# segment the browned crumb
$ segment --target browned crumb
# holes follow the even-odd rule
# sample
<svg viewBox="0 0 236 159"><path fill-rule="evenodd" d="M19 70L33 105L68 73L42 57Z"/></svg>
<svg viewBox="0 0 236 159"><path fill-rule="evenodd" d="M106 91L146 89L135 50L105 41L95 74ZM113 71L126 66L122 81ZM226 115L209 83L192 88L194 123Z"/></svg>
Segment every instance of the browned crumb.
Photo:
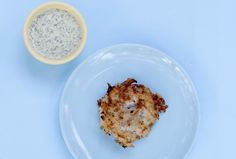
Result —
<svg viewBox="0 0 236 159"><path fill-rule="evenodd" d="M145 136L150 132L151 128L157 119L159 119L159 112L165 112L167 108L165 101L159 94L153 94L150 89L140 84L136 84L137 82L135 79L129 78L127 80L120 84L114 86L108 85L107 92L105 96L98 100L99 109L100 113L100 121L101 127L108 135L113 135L117 143L118 143L124 148L133 146L133 142Z"/></svg>

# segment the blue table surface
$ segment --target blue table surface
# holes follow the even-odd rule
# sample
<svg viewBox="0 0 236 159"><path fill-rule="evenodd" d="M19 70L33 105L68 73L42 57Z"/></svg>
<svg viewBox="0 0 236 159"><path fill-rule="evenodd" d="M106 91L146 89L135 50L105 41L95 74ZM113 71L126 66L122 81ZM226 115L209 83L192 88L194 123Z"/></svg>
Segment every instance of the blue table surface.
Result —
<svg viewBox="0 0 236 159"><path fill-rule="evenodd" d="M235 102L236 96L236 60L236 0L230 0L121 0L117 1L105 0L94 1L70 0L64 0L79 10L86 20L88 29L88 39L83 53L74 61L60 66L51 66L39 62L30 56L24 46L22 38L22 30L26 17L33 8L46 1L42 0L29 1L25 0L17 1L11 0L5 1L1 0L0 13L0 41L1 45L0 70L0 159L72 159L65 145L61 135L58 119L58 103L62 89L66 80L75 67L88 56L100 48L119 43L139 43L149 45L160 49L178 61L189 74L193 81L198 92L201 105L201 119L199 135L188 159L236 159L236 106Z"/></svg>

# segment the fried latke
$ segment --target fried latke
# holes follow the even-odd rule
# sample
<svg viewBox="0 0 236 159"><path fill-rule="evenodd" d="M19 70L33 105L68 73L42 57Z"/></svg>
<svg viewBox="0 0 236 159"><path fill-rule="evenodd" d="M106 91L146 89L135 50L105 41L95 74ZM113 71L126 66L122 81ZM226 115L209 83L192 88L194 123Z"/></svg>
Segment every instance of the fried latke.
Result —
<svg viewBox="0 0 236 159"><path fill-rule="evenodd" d="M141 84L137 84L136 79L128 78L127 80L120 84L113 86L112 87L109 83L106 95L100 99L98 101L100 116L100 120L101 128L108 134L114 136L116 142L123 146L124 148L133 146L134 141L146 136L150 132L151 128L157 119L159 119L159 112L165 112L167 108L165 101L159 94L153 94L150 89Z"/></svg>

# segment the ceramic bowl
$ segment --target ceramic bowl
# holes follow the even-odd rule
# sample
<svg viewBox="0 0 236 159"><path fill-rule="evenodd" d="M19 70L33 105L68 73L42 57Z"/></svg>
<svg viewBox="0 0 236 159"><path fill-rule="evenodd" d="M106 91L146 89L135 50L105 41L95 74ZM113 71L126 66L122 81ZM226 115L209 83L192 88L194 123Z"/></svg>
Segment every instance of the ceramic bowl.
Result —
<svg viewBox="0 0 236 159"><path fill-rule="evenodd" d="M31 55L38 60L44 63L49 64L55 65L62 64L66 63L72 60L78 56L81 52L85 45L87 37L87 31L85 22L83 18L79 12L76 9L69 5L64 3L58 2L50 2L41 5L32 11L28 17L25 23L24 28L23 34L25 45ZM76 50L72 52L67 56L63 58L59 59L50 59L43 56L36 51L32 46L32 44L29 38L29 27L31 26L32 22L33 19L38 15L46 11L52 9L59 9L67 11L70 14L75 17L80 26L81 36L81 40L79 46Z"/></svg>

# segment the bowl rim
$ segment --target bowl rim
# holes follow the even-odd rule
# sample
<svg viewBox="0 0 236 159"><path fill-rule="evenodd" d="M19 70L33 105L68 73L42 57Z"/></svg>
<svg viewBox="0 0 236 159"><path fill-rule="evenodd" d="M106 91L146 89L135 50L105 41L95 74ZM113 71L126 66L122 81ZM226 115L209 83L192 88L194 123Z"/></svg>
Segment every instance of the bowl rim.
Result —
<svg viewBox="0 0 236 159"><path fill-rule="evenodd" d="M70 5L66 3L62 2L56 2L52 1L40 5L31 11L31 12L26 19L23 30L23 37L25 45L28 51L33 57L42 62L47 64L54 65L64 64L71 61L77 57L80 54L84 47L87 39L87 28L84 19L80 13L80 12ZM82 37L78 48L67 56L63 58L59 59L50 59L45 57L38 53L37 52L35 49L33 49L32 45L29 39L29 32L28 30L32 22L33 18L37 16L39 14L50 9L60 9L68 11L77 21L80 25L81 37Z"/></svg>

